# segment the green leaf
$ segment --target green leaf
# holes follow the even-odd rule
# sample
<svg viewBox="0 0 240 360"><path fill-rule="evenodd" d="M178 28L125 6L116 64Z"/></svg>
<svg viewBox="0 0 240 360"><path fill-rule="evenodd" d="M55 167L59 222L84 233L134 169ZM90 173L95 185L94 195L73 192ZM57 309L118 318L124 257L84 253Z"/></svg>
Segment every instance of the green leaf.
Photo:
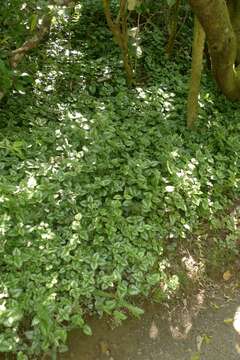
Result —
<svg viewBox="0 0 240 360"><path fill-rule="evenodd" d="M77 314L76 314L72 316L71 319L71 323L75 326L83 327L84 323L84 321L81 315Z"/></svg>
<svg viewBox="0 0 240 360"><path fill-rule="evenodd" d="M198 353L196 353L191 356L191 360L200 360L200 354Z"/></svg>
<svg viewBox="0 0 240 360"><path fill-rule="evenodd" d="M12 341L6 338L5 338L3 334L1 335L0 333L0 352L2 352L2 353L14 351L15 349L13 348Z"/></svg>
<svg viewBox="0 0 240 360"><path fill-rule="evenodd" d="M28 357L21 351L17 353L17 360L28 360Z"/></svg>
<svg viewBox="0 0 240 360"><path fill-rule="evenodd" d="M37 14L33 14L31 18L30 27L30 31L33 32L36 28L37 26L38 16Z"/></svg>
<svg viewBox="0 0 240 360"><path fill-rule="evenodd" d="M90 327L91 326L89 326L85 324L82 329L84 334L90 336L92 335L92 331Z"/></svg>
<svg viewBox="0 0 240 360"><path fill-rule="evenodd" d="M167 0L167 3L169 7L172 7L174 4L175 6L176 0Z"/></svg>
<svg viewBox="0 0 240 360"><path fill-rule="evenodd" d="M119 321L123 321L123 320L127 319L127 316L122 312L115 310L113 313L114 318Z"/></svg>
<svg viewBox="0 0 240 360"><path fill-rule="evenodd" d="M153 286L160 282L161 276L159 273L153 273L155 274L148 275L147 278L148 283Z"/></svg>
<svg viewBox="0 0 240 360"><path fill-rule="evenodd" d="M140 318L140 316L144 314L144 310L138 307L128 303L124 303L126 304L124 306L129 310L132 315L138 318Z"/></svg>

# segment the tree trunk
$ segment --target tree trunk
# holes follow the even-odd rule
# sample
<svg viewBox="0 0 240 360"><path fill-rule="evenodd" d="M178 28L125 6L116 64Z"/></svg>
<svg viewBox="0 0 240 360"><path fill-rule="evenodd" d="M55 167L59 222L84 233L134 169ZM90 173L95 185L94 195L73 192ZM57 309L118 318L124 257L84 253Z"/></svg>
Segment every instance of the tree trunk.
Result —
<svg viewBox="0 0 240 360"><path fill-rule="evenodd" d="M227 0L227 4L231 22L234 30L237 41L237 54L235 63L238 65L240 64L240 1L238 0Z"/></svg>
<svg viewBox="0 0 240 360"><path fill-rule="evenodd" d="M170 30L169 33L169 37L168 42L166 46L166 52L169 57L173 54L172 53L177 34L178 18L179 9L180 5L180 0L176 0L175 4L170 8L170 13L169 26Z"/></svg>
<svg viewBox="0 0 240 360"><path fill-rule="evenodd" d="M189 91L188 97L187 108L187 124L188 128L192 128L197 120L198 108L198 98L200 86L202 67L203 54L205 38L205 33L203 29L196 16L195 15L194 24L194 31L192 51L192 62L191 75Z"/></svg>
<svg viewBox="0 0 240 360"><path fill-rule="evenodd" d="M226 1L224 0L188 0L195 14L198 18L206 34L211 60L213 74L220 89L226 97L232 100L240 100L240 74L235 67L235 63L237 56L237 38L232 25Z"/></svg>

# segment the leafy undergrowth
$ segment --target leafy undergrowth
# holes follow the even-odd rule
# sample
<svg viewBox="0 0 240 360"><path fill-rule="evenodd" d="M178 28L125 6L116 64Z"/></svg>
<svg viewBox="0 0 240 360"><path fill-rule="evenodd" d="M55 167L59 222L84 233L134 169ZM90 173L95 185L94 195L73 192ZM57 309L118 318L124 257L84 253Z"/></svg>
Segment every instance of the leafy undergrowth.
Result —
<svg viewBox="0 0 240 360"><path fill-rule="evenodd" d="M86 15L81 17L81 22L59 25L58 32L41 51L44 60L42 66L38 65L34 83L23 95L22 90L6 100L1 112L0 157L0 254L0 352L17 354L19 360L27 359L48 351L64 351L67 332L74 327L80 327L87 335L92 332L85 320L85 314L109 314L119 321L125 319L127 313L139 316L143 311L134 305L134 297L152 294L159 299L170 299L186 280L189 268L184 249L191 249L191 259L194 269L198 268L203 277L209 263L218 268L231 262L237 254L237 225L234 216L227 217L225 235L218 239L214 234L223 224L218 215L239 195L240 165L240 154L238 105L229 103L214 90L214 86L205 74L203 79L199 125L194 133L185 128L185 110L189 63L183 49L173 61L166 61L162 48L163 38L157 27L146 29L141 41L143 56L138 65L149 79L148 83L132 89L127 88L119 59L119 52L111 42L111 36L103 25L98 25ZM205 222L212 231L211 242L207 241L198 226Z"/></svg>

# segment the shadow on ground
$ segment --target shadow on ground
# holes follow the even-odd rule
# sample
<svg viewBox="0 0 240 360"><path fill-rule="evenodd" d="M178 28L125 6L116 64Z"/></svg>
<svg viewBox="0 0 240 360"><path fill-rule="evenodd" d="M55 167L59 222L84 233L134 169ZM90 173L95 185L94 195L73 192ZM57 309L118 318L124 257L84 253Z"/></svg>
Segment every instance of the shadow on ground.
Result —
<svg viewBox="0 0 240 360"><path fill-rule="evenodd" d="M219 289L211 289L207 296L201 291L192 298L190 303L187 299L171 309L155 304L148 304L145 308L145 314L140 320L130 319L119 327L111 329L111 322L104 320L94 320L90 322L94 333L93 337L88 337L74 330L70 335L69 340L70 352L58 356L61 360L69 359L78 360L197 360L236 360L240 358L236 346L239 341L232 325L235 312L240 302L239 290L233 294L231 287Z"/></svg>

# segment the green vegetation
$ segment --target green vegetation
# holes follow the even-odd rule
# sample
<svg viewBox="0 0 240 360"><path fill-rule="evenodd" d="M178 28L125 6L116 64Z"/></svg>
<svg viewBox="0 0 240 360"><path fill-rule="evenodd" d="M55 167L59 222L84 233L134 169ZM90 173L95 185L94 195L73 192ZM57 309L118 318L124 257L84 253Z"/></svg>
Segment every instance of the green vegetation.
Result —
<svg viewBox="0 0 240 360"><path fill-rule="evenodd" d="M119 323L129 315L139 316L143 313L134 300L144 296L159 301L170 299L187 284L232 265L239 254L239 232L236 221L237 214L226 215L226 210L234 200L240 197L240 177L239 104L230 102L219 94L206 67L201 83L199 118L194 132L186 128L186 105L191 59L192 20L188 17L175 40L174 56L169 59L165 54L166 36L165 25L158 15L154 4L142 10L140 32L130 43L131 60L134 66L136 87L129 88L122 68L121 55L107 27L101 2L93 6L91 1L85 1L82 6L58 11L47 41L23 59L16 71L7 62L10 40L15 36L9 24L10 14L6 19L2 57L0 64L1 84L8 92L0 102L0 255L0 352L16 355L18 360L35 359L43 353L50 352L54 358L57 351L65 351L67 334L70 329L79 327L89 336L92 332L86 321L87 314L109 314ZM16 9L24 18L17 17L14 21L23 25L18 31L17 47L21 46L25 36L26 20L34 32L36 17ZM187 267L182 259L190 254L195 263L196 277L190 281ZM133 15L128 24L135 30L139 17ZM185 5L178 12L184 17L189 11Z"/></svg>

